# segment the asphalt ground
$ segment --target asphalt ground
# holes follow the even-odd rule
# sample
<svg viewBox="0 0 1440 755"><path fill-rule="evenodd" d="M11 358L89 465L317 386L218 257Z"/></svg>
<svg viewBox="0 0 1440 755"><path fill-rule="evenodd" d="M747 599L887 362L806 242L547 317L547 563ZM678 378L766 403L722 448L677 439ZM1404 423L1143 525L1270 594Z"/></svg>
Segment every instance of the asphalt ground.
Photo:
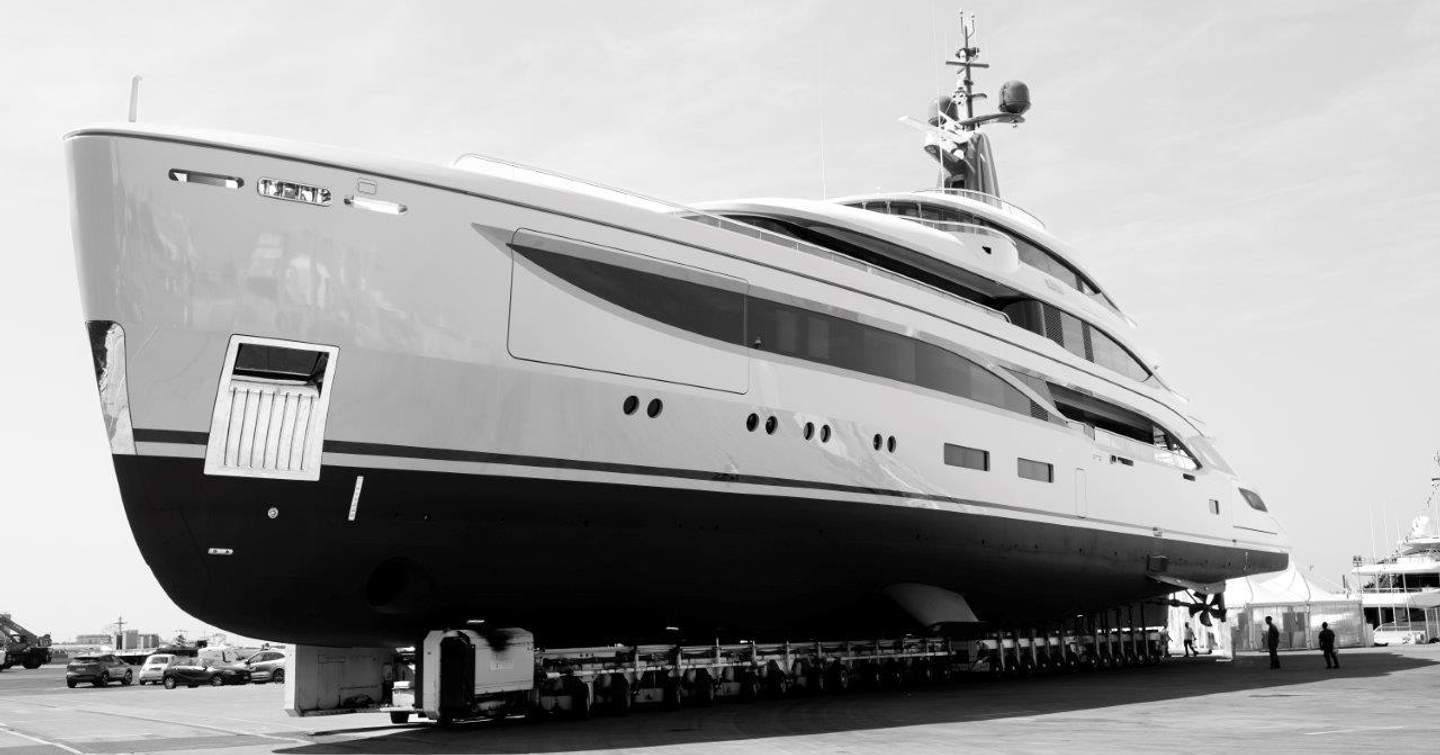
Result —
<svg viewBox="0 0 1440 755"><path fill-rule="evenodd" d="M776 753L1059 752L1072 753L1246 751L1271 753L1360 751L1435 752L1440 745L1440 718L1434 715L1436 689L1440 691L1440 645L1341 651L1342 669L1327 671L1318 652L1282 654L1282 670L1272 671L1263 657L1251 655L1229 662L1173 659L1158 667L1008 681L971 680L907 691L721 704L672 712L638 711L626 718L598 717L587 722L485 723L444 730L424 722L395 727L381 713L291 719L282 711L283 687L272 685L166 690L157 686L66 689L60 666L0 672L0 755L39 753L212 752L222 755L257 753L471 753L644 751L658 753Z"/></svg>

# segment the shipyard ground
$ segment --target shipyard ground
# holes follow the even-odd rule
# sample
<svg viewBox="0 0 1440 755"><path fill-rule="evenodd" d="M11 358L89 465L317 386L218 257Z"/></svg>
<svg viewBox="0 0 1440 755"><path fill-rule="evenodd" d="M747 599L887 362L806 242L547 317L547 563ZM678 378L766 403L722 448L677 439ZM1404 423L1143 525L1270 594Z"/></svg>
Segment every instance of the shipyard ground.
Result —
<svg viewBox="0 0 1440 755"><path fill-rule="evenodd" d="M1378 747L1397 752L1427 752L1440 740L1440 719L1433 715L1433 694L1440 685L1440 645L1342 651L1343 669L1327 672L1318 653L1283 653L1281 671L1270 671L1263 656L1247 655L1232 663L1174 658L1162 667L1013 681L971 681L898 693L878 693L733 704L574 722L484 724L445 730L423 723L395 727L379 714L293 719L281 711L283 688L273 685L167 690L156 686L65 689L62 667L0 672L0 755L47 753L193 752L322 754L331 753L470 753L640 751L662 753L979 752L1183 752L1214 751L1297 752L1356 751Z"/></svg>

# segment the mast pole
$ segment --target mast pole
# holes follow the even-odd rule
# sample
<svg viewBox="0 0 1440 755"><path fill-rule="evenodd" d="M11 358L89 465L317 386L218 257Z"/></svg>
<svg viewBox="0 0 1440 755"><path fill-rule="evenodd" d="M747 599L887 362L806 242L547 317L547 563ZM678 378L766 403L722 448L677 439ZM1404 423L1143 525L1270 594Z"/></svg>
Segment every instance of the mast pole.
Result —
<svg viewBox="0 0 1440 755"><path fill-rule="evenodd" d="M963 71L962 78L967 120L974 118L974 112L972 92L974 83L971 77L971 64L973 56L972 37L974 26L974 13L967 16L962 9L962 29L964 40L962 49ZM965 130L975 130L976 126L968 125Z"/></svg>

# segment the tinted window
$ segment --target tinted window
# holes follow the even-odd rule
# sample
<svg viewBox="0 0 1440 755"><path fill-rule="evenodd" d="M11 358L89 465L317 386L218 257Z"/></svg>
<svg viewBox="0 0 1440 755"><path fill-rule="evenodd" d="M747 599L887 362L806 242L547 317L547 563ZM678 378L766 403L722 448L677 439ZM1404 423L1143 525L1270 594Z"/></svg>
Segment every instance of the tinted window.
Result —
<svg viewBox="0 0 1440 755"><path fill-rule="evenodd" d="M1134 451L1158 462L1189 470L1198 469L1199 465L1187 448L1170 433L1145 415L1094 396L1051 383L1046 383L1039 393L1049 396L1056 408L1067 418L1152 447L1148 450L1135 445Z"/></svg>
<svg viewBox="0 0 1440 755"><path fill-rule="evenodd" d="M806 221L792 221L758 216L728 215L727 218L783 234L836 253L926 284L973 302L993 307L997 297L1014 296L1016 292L983 276L896 244L838 227Z"/></svg>
<svg viewBox="0 0 1440 755"><path fill-rule="evenodd" d="M1107 335L1091 326L1089 335L1093 353L1093 362L1118 373L1142 382L1149 378L1150 373L1143 365L1117 342Z"/></svg>
<svg viewBox="0 0 1440 755"><path fill-rule="evenodd" d="M1017 462L1017 473L1022 478L1045 482L1053 482L1053 464L1020 458Z"/></svg>
<svg viewBox="0 0 1440 755"><path fill-rule="evenodd" d="M1002 311L1010 318L1012 323L1050 339L1075 355L1142 383L1150 377L1150 373L1141 362L1116 341L1099 329L1049 304L1032 300L1019 300L1005 305Z"/></svg>
<svg viewBox="0 0 1440 755"><path fill-rule="evenodd" d="M1004 233L1015 242L1020 260L1055 277L1074 289L1078 290L1112 310L1119 311L1111 300L1077 270L1048 251L1008 228L1001 227L965 212L946 207L915 202L874 200L849 205L881 213L905 216L918 216L929 219L972 224L994 229Z"/></svg>
<svg viewBox="0 0 1440 755"><path fill-rule="evenodd" d="M747 307L747 330L750 345L759 349L908 383L1017 412L1043 417L1043 411L1020 392L997 375L964 357L929 343L849 320L777 302L751 297Z"/></svg>
<svg viewBox="0 0 1440 755"><path fill-rule="evenodd" d="M989 451L946 443L943 448L944 464L983 471L989 471Z"/></svg>
<svg viewBox="0 0 1440 755"><path fill-rule="evenodd" d="M1048 253L1033 244L1018 237L1013 237L1019 254L1020 261L1053 276L1072 288L1079 290L1081 285L1079 275L1073 270Z"/></svg>
<svg viewBox="0 0 1440 755"><path fill-rule="evenodd" d="M628 310L687 331L733 343L742 343L744 335L744 294L578 257L526 248L523 253L542 268L596 296Z"/></svg>
<svg viewBox="0 0 1440 755"><path fill-rule="evenodd" d="M1258 494L1252 491L1243 488L1238 490L1249 506L1253 509L1264 512L1268 510L1263 501Z"/></svg>
<svg viewBox="0 0 1440 755"><path fill-rule="evenodd" d="M966 358L935 345L872 326L788 304L605 263L522 247L519 251L553 274L611 303L663 323L718 340L924 387L1046 420L1046 411L996 374Z"/></svg>

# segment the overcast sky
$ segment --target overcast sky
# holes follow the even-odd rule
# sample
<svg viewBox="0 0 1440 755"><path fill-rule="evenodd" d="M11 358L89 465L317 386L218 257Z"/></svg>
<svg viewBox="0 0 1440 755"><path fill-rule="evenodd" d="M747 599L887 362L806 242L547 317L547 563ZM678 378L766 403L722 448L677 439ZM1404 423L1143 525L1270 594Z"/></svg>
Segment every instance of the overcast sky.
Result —
<svg viewBox="0 0 1440 755"><path fill-rule="evenodd" d="M935 175L915 133L895 123L950 85L941 50L956 47L956 5L940 2L370 3L29 3L7 7L0 38L0 225L5 231L0 363L0 606L32 629L64 637L100 629L120 613L141 631L199 630L159 589L129 535L108 457L79 311L60 136L81 124L125 118L130 75L144 74L140 119L329 143L439 162L471 150L547 167L684 202L752 195L817 196L927 186ZM1191 2L1187 3L974 2L985 58L996 67L979 78L988 92L1010 77L1030 83L1034 105L1026 126L992 130L1004 194L1045 219L1144 330L1168 380L1189 396L1231 462L1265 497L1293 535L1297 564L1337 582L1353 555L1383 548L1425 503L1437 448L1440 314L1440 149L1440 2Z"/></svg>

